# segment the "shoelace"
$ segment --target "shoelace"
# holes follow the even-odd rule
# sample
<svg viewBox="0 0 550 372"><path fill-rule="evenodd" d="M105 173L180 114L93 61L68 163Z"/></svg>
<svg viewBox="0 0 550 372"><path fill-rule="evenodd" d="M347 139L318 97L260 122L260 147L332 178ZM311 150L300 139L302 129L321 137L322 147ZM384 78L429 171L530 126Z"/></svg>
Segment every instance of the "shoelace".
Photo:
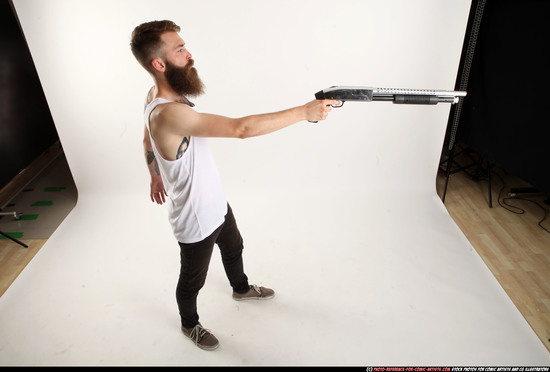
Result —
<svg viewBox="0 0 550 372"><path fill-rule="evenodd" d="M253 286L252 284L252 289L254 289L260 296L261 294L261 290L258 286L254 284Z"/></svg>
<svg viewBox="0 0 550 372"><path fill-rule="evenodd" d="M209 333L209 331L205 329L199 324L197 324L192 330L189 337L194 340L197 345L199 341L200 341L205 334Z"/></svg>

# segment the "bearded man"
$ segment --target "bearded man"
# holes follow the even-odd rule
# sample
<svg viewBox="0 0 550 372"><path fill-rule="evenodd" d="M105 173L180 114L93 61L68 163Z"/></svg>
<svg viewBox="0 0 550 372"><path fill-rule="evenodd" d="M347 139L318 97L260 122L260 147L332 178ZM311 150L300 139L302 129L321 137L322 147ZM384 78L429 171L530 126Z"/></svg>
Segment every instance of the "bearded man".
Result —
<svg viewBox="0 0 550 372"><path fill-rule="evenodd" d="M181 265L179 278L176 288L176 298L181 319L181 329L200 349L211 350L218 348L219 342L210 331L201 325L197 309L197 296L205 282L214 244L218 245L226 274L232 289L232 297L236 300L261 300L275 297L273 289L250 285L244 272L242 255L243 241L231 209L224 195L216 166L207 142L207 137L245 138L267 134L304 120L317 121L326 119L334 100L314 100L304 105L278 112L234 118L198 112L188 98L198 96L204 92L204 86L194 66L194 61L179 33L181 28L170 20L148 22L137 26L132 33L131 50L138 61L151 75L155 84L148 93L145 110L144 148L151 179L150 200L159 204L167 203L169 218L174 235L180 246Z"/></svg>

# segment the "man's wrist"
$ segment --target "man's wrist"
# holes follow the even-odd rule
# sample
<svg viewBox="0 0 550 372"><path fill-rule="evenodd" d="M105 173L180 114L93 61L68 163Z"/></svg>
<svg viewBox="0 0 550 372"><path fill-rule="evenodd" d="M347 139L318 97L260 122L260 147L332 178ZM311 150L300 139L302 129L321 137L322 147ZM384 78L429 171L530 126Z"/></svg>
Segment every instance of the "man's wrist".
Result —
<svg viewBox="0 0 550 372"><path fill-rule="evenodd" d="M296 109L299 109L299 121L306 121L307 119L307 109L306 105L301 105L303 106L300 106Z"/></svg>

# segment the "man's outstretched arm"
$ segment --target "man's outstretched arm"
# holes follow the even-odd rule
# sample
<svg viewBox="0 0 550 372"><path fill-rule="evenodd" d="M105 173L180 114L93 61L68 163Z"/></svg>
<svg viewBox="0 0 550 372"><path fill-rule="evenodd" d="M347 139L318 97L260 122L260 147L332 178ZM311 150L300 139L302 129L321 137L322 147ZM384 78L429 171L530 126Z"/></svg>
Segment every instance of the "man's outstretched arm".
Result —
<svg viewBox="0 0 550 372"><path fill-rule="evenodd" d="M240 118L233 118L217 115L197 112L186 105L175 103L166 104L161 110L157 109L150 115L153 123L162 123L162 126L167 132L181 136L214 137L246 138L259 136L274 132L301 121L319 121L325 119L331 110L331 106L340 103L336 100L314 100L304 105L273 113L253 115Z"/></svg>

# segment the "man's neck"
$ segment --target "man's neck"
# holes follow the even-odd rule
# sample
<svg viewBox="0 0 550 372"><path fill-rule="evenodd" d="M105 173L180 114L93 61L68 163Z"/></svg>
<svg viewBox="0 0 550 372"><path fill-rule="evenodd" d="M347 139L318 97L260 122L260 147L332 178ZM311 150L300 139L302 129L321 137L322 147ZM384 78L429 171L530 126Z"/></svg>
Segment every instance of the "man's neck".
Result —
<svg viewBox="0 0 550 372"><path fill-rule="evenodd" d="M172 101L176 102L183 103L192 107L194 104L185 97L174 92L171 88L156 84L151 90L149 94L149 102L156 98L163 98Z"/></svg>

